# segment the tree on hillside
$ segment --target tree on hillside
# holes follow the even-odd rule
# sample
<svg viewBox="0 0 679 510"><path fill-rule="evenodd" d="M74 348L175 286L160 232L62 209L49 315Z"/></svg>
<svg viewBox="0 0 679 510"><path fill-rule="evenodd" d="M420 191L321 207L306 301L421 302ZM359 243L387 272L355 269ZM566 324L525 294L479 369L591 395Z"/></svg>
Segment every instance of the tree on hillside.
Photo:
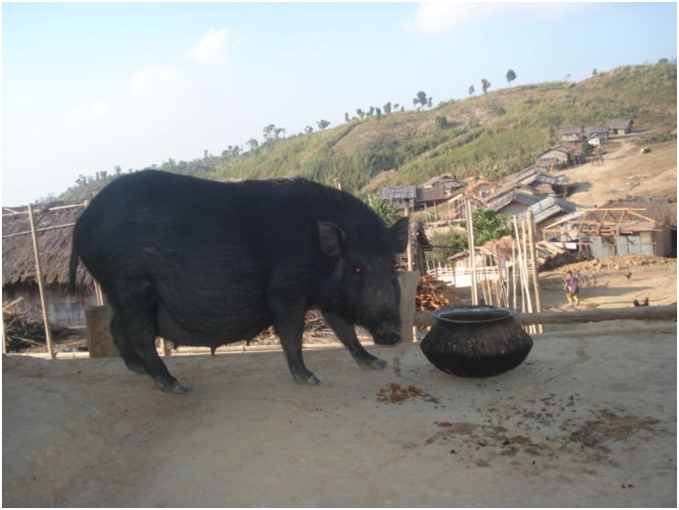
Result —
<svg viewBox="0 0 679 510"><path fill-rule="evenodd" d="M418 104L422 106L423 108L428 106L431 102L431 98L428 98L427 95L424 91L419 91L413 101L414 106L417 107Z"/></svg>
<svg viewBox="0 0 679 510"><path fill-rule="evenodd" d="M362 109L358 108L356 111L356 112L360 119L363 119L365 117L365 113Z"/></svg>
<svg viewBox="0 0 679 510"><path fill-rule="evenodd" d="M274 124L269 124L263 128L263 135L265 140L267 141L273 139L273 134L276 128Z"/></svg>
<svg viewBox="0 0 679 510"><path fill-rule="evenodd" d="M489 89L491 85L489 81L485 78L481 80L482 84L482 90L484 94L487 94L487 90Z"/></svg>
<svg viewBox="0 0 679 510"><path fill-rule="evenodd" d="M322 130L323 130L327 128L330 124L330 122L322 119L323 120L317 121L318 128Z"/></svg>
<svg viewBox="0 0 679 510"><path fill-rule="evenodd" d="M391 113L392 109L392 106L390 101L383 106L383 110L386 115L388 115Z"/></svg>
<svg viewBox="0 0 679 510"><path fill-rule="evenodd" d="M252 138L245 143L247 144L251 151L252 150L256 150L259 146L259 142L254 138Z"/></svg>
<svg viewBox="0 0 679 510"><path fill-rule="evenodd" d="M514 70L510 69L509 69L506 74L506 78L509 86L511 87L511 82L515 80L517 76Z"/></svg>
<svg viewBox="0 0 679 510"><path fill-rule="evenodd" d="M469 95L472 96L474 95L475 91L475 89L474 85L470 85L469 90Z"/></svg>

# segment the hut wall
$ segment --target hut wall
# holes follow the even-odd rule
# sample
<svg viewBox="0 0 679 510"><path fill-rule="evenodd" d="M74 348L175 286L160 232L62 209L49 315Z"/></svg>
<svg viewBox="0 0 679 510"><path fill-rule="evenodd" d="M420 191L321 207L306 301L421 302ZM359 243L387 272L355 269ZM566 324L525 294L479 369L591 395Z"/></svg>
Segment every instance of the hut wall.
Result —
<svg viewBox="0 0 679 510"><path fill-rule="evenodd" d="M49 319L51 323L58 323L73 327L85 325L85 311L88 306L96 306L96 298L93 291L80 289L73 295L68 294L64 285L47 285L45 288ZM3 288L3 300L13 301L19 298L24 298L15 306L34 317L42 319L42 314L39 290L37 284L22 284L18 285L8 285Z"/></svg>
<svg viewBox="0 0 679 510"><path fill-rule="evenodd" d="M666 256L657 242L656 232L648 231L644 232L639 232L633 235L609 236L591 236L591 244L592 256L596 258L601 258L619 255L637 255Z"/></svg>
<svg viewBox="0 0 679 510"><path fill-rule="evenodd" d="M594 236L594 235L590 237L591 245L591 252L593 257L599 259L616 255L616 245L612 243L610 238L601 236Z"/></svg>

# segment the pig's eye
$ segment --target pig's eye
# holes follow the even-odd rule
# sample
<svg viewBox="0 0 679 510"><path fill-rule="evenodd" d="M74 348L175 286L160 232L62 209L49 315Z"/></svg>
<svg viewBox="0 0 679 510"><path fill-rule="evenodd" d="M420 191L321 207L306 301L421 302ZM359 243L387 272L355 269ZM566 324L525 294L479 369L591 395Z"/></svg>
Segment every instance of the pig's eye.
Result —
<svg viewBox="0 0 679 510"><path fill-rule="evenodd" d="M354 266L353 271L354 269L354 273L359 274L359 275L363 273L363 269L359 266Z"/></svg>

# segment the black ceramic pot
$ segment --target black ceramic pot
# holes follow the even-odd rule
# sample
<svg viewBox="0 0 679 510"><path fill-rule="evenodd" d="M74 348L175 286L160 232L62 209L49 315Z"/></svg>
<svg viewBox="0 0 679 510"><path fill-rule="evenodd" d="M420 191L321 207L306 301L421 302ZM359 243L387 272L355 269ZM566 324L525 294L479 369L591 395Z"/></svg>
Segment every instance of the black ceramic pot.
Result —
<svg viewBox="0 0 679 510"><path fill-rule="evenodd" d="M486 306L461 306L452 308L445 308L432 313L437 320L431 330L421 342L420 347L427 359L435 366L444 372L463 377L487 377L497 375L519 366L526 358L533 345L533 340L514 319L516 312L511 309Z"/></svg>

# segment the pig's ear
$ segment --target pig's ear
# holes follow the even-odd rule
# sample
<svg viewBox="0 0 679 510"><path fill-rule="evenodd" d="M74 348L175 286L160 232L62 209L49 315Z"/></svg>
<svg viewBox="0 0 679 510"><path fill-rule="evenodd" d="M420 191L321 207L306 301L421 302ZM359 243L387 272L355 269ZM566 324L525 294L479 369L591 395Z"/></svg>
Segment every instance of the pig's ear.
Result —
<svg viewBox="0 0 679 510"><path fill-rule="evenodd" d="M334 223L326 221L318 221L318 227L321 249L328 256L334 257L341 254L343 246L347 236L346 232L341 227Z"/></svg>
<svg viewBox="0 0 679 510"><path fill-rule="evenodd" d="M407 249L409 234L409 218L403 217L396 221L389 229L394 235L396 239L397 243L397 253L403 253Z"/></svg>

